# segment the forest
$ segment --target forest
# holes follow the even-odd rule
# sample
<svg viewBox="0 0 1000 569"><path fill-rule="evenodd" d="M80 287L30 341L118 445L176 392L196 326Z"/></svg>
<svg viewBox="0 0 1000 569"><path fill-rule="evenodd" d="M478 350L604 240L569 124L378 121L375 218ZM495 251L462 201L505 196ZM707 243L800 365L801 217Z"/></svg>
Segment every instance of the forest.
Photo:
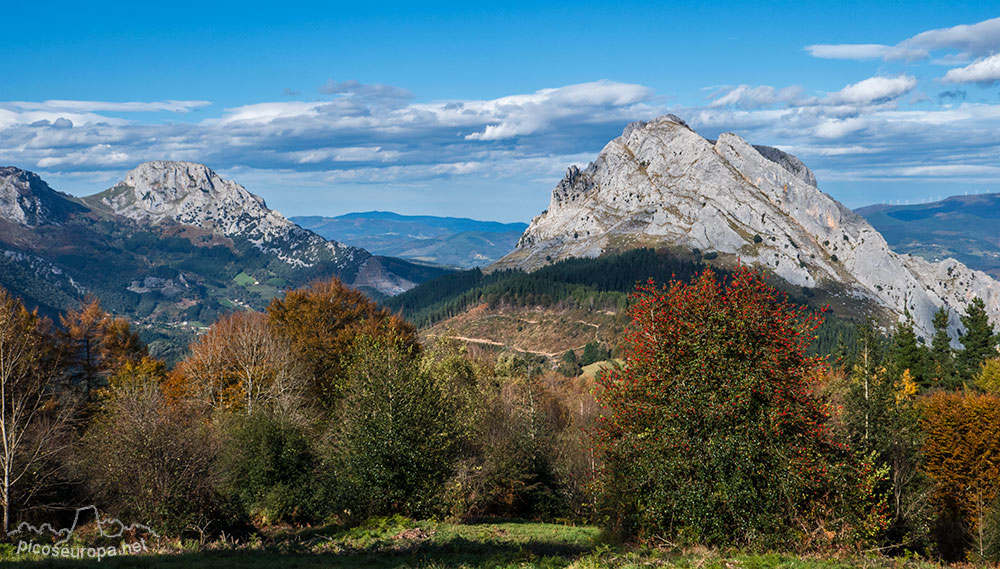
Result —
<svg viewBox="0 0 1000 569"><path fill-rule="evenodd" d="M90 298L52 323L0 290L0 436L0 497L5 535L26 523L70 527L74 504L93 504L110 517L145 524L169 544L253 543L269 531L330 527L346 531L390 525L395 532L419 531L399 519L453 523L515 519L598 527L606 544L686 551L693 547L742 552L915 557L936 562L1000 562L1000 339L979 298L965 308L960 337L949 338L945 308L937 314L933 338L919 338L908 320L885 332L872 322L823 328L828 314L805 307L746 266L719 273L699 263L681 264L648 250L608 260L604 271L567 261L530 274L464 272L443 276L437 293L422 289L381 306L333 278L288 292L261 312L239 311L221 316L172 369L150 355L131 326ZM416 326L492 294L499 303L594 299L623 312L630 324L614 352L620 363L590 378L562 361L485 350L447 340L421 344ZM580 357L590 361L610 356L595 347ZM18 556L10 542L0 555Z"/></svg>

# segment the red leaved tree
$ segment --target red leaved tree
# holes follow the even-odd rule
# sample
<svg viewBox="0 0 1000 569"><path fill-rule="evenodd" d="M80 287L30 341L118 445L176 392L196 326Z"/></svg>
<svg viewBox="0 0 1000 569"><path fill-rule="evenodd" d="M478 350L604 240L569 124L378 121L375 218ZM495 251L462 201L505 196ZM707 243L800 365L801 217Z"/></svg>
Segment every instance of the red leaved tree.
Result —
<svg viewBox="0 0 1000 569"><path fill-rule="evenodd" d="M835 441L829 425L830 410L812 390L823 369L822 361L806 354L822 316L790 303L757 273L741 265L730 278L719 279L710 268L688 283L676 281L659 288L651 281L636 288L630 309L631 325L624 338L625 367L602 375L598 399L604 408L595 440L606 461L598 483L601 511L610 529L622 537L643 539L657 537L685 542L727 545L779 545L808 536L828 541L862 529L870 533L884 524L883 510L868 498L877 475L867 468L855 469L849 449Z"/></svg>

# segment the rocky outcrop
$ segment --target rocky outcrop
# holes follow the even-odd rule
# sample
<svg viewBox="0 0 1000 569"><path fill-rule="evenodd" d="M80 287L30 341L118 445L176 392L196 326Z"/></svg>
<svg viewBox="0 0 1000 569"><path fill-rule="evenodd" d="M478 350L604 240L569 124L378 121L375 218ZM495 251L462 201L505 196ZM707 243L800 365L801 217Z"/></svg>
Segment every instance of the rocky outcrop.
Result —
<svg viewBox="0 0 1000 569"><path fill-rule="evenodd" d="M36 174L13 167L0 167L0 217L26 227L63 223L72 213L86 211L84 207L75 202L68 196L52 189Z"/></svg>
<svg viewBox="0 0 1000 569"><path fill-rule="evenodd" d="M85 198L86 203L143 223L154 224L169 221L198 227L226 237L246 239L261 251L273 254L292 266L307 267L323 261L333 262L339 270L363 262L369 255L366 251L327 240L312 232L301 228L278 212L267 207L265 201L235 182L223 179L205 165L189 162L154 161L144 163L129 172L123 181L107 191Z"/></svg>
<svg viewBox="0 0 1000 569"><path fill-rule="evenodd" d="M975 295L984 299L993 318L1000 318L1000 283L951 259L937 264L892 252L881 235L864 220L816 187L815 176L798 158L774 148L752 146L734 134L722 134L716 142L701 137L676 116L668 115L646 123L632 123L583 170L572 167L553 191L548 210L533 219L514 251L492 267L516 267L532 270L566 257L595 257L605 252L651 245L666 245L717 252L766 269L794 285L812 288L833 285L855 298L877 306L887 314L900 318L908 311L913 316L920 334L930 338L933 312L943 303L953 310L953 330L957 325L957 315Z"/></svg>

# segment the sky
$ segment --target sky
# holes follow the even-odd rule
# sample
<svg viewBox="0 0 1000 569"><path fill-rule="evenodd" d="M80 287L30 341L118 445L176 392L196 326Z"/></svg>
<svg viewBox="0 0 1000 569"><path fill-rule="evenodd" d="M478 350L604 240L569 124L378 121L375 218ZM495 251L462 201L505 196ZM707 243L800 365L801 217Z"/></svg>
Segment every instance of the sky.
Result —
<svg viewBox="0 0 1000 569"><path fill-rule="evenodd" d="M85 196L113 186L130 169L149 159L199 161L247 187L285 215L331 215L370 210L526 222L547 207L552 189L570 165L584 166L631 121L675 113L708 139L730 131L753 143L776 146L797 155L816 172L820 188L851 207L883 202L917 203L955 194L1000 190L1000 9L985 2L628 2L575 2L332 2L8 3L0 40L0 163L38 172L54 189Z"/></svg>

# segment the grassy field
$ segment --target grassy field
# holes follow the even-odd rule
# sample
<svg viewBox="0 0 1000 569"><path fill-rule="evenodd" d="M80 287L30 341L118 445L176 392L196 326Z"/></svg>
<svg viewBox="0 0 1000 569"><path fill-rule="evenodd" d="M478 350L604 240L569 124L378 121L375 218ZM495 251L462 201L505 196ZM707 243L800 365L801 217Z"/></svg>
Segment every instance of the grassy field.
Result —
<svg viewBox="0 0 1000 569"><path fill-rule="evenodd" d="M195 543L162 542L152 546L156 553L86 561L17 556L9 545L0 550L0 565L17 568L51 567L154 568L206 568L217 567L259 569L296 568L435 568L446 569L477 568L568 568L589 569L612 568L757 569L837 569L853 567L907 569L930 569L938 565L914 560L875 558L834 559L797 557L779 554L726 554L705 550L682 553L656 549L613 546L601 543L598 529L593 527L510 521L458 525L430 522L413 522L400 517L373 521L361 527L348 530L325 528L280 532L243 540L221 540L202 547Z"/></svg>

